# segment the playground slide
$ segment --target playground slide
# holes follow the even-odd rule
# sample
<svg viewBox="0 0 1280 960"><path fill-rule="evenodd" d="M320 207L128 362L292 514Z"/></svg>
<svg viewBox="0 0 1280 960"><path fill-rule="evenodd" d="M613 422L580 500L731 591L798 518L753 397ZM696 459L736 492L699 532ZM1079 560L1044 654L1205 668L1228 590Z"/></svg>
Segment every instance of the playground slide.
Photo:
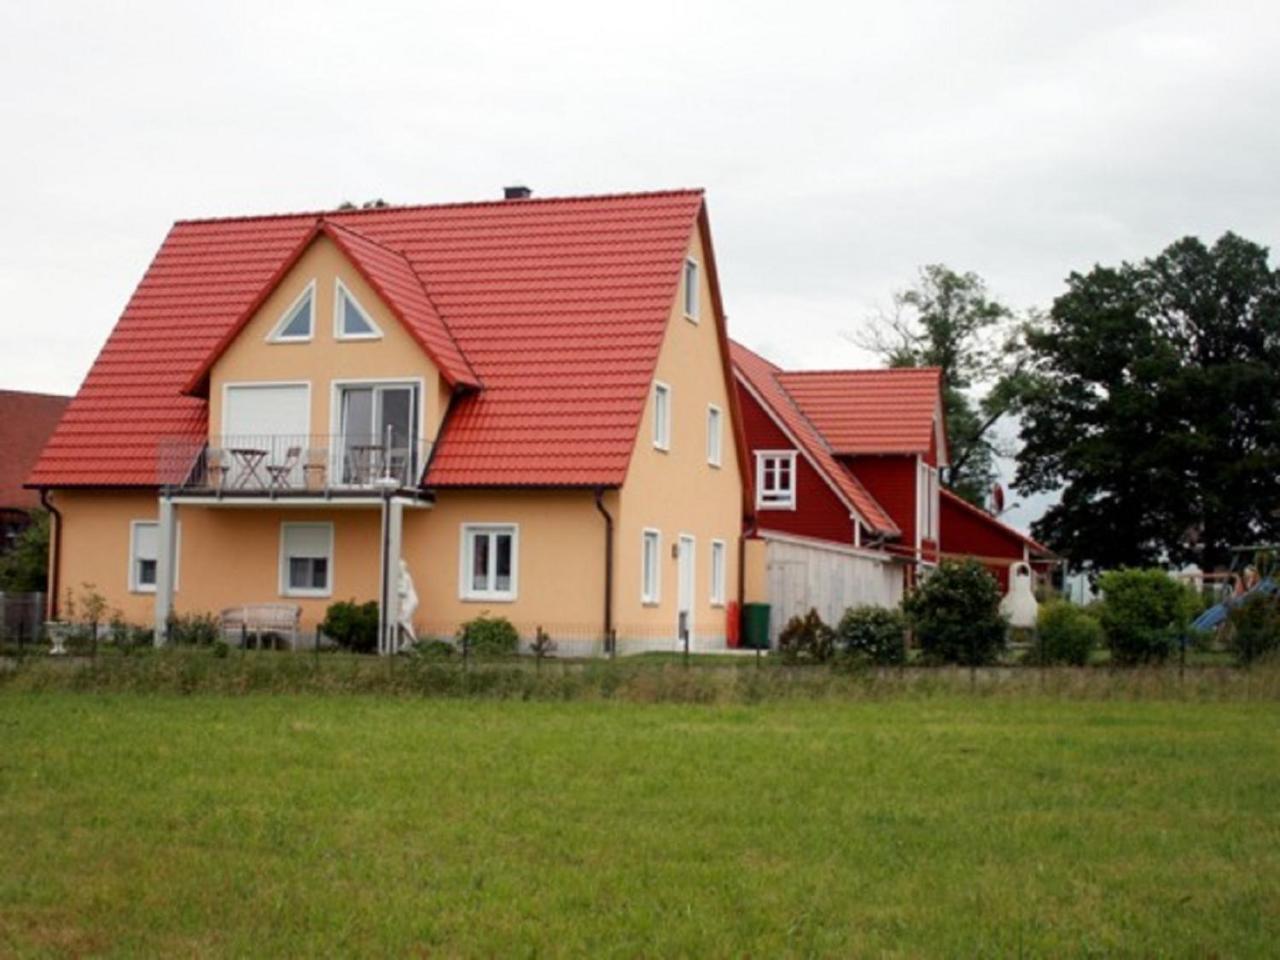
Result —
<svg viewBox="0 0 1280 960"><path fill-rule="evenodd" d="M1273 595L1280 592L1280 586L1269 577L1260 581L1250 590L1239 596L1233 596L1222 602L1211 607L1199 616L1192 624L1192 629L1203 631L1213 630L1222 624L1226 619L1231 608L1245 601L1255 594Z"/></svg>

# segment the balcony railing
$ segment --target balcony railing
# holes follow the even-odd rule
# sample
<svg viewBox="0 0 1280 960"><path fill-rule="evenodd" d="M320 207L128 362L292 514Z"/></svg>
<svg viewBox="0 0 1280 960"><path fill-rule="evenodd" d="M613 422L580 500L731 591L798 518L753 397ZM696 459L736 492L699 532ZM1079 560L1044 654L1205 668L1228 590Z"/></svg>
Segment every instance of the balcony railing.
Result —
<svg viewBox="0 0 1280 960"><path fill-rule="evenodd" d="M162 446L159 465L161 478L180 490L228 495L253 495L260 496L370 492L390 487L405 489L418 487L430 451L430 442L363 435L300 435L256 434L212 436L204 446L188 441L178 441Z"/></svg>

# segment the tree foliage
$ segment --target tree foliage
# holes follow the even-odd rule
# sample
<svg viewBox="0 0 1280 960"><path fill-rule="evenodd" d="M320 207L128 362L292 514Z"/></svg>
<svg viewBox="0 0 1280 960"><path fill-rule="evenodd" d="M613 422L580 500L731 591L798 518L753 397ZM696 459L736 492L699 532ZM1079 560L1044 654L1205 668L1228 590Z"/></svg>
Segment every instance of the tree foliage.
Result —
<svg viewBox="0 0 1280 960"><path fill-rule="evenodd" d="M1074 561L1099 567L1193 561L1208 569L1226 562L1229 546L1277 538L1280 522L1274 514L1280 500L1280 275L1269 266L1267 249L1228 232L1209 248L1196 238L1181 239L1150 260L1072 274L1045 323L1027 332L1032 368L1021 389L1021 447L1016 484L1025 492L1062 490L1061 500L1034 526L1034 534Z"/></svg>
<svg viewBox="0 0 1280 960"><path fill-rule="evenodd" d="M36 510L31 513L31 524L20 533L14 546L8 551L0 555L0 592L37 592L47 590L47 570L50 536L49 514L43 510Z"/></svg>
<svg viewBox="0 0 1280 960"><path fill-rule="evenodd" d="M994 459L999 452L992 432L996 423L1019 396L1013 387L1020 373L1013 312L989 294L982 278L973 272L959 273L944 265L934 264L923 267L914 286L895 295L893 314L878 318L860 344L877 352L891 367L939 366L944 373L943 401L951 464L946 481L948 488L981 506L996 477Z"/></svg>
<svg viewBox="0 0 1280 960"><path fill-rule="evenodd" d="M1105 598L1101 610L1101 624L1114 662L1125 665L1162 662L1173 654L1187 633L1189 624L1199 609L1200 601L1194 590L1175 580L1162 569L1122 569L1105 571L1098 580Z"/></svg>

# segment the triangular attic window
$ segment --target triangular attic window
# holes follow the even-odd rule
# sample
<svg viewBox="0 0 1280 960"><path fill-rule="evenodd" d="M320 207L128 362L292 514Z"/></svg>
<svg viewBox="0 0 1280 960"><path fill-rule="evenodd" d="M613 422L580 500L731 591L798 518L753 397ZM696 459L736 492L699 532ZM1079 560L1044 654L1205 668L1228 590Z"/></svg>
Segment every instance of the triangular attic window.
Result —
<svg viewBox="0 0 1280 960"><path fill-rule="evenodd" d="M312 335L314 304L314 286L308 286L301 297L288 309L277 326L271 339L275 341L296 341L309 340Z"/></svg>
<svg viewBox="0 0 1280 960"><path fill-rule="evenodd" d="M338 337L343 338L374 338L382 336L380 330L347 289L340 282L337 286Z"/></svg>

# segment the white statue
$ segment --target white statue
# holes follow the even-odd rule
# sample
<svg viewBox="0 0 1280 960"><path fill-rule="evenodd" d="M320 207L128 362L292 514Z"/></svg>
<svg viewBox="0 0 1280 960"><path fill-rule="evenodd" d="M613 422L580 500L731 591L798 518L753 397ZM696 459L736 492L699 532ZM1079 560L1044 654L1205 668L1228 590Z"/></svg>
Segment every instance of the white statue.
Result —
<svg viewBox="0 0 1280 960"><path fill-rule="evenodd" d="M1008 591L1000 603L1000 612L1006 616L1011 627L1031 629L1036 627L1038 608L1032 587L1032 573L1029 565L1023 562L1016 562L1009 565L1009 584Z"/></svg>
<svg viewBox="0 0 1280 960"><path fill-rule="evenodd" d="M419 599L406 563L402 557L399 562L399 573L397 587L398 598L397 649L403 649L416 643L416 636L413 625L413 616L419 604Z"/></svg>

